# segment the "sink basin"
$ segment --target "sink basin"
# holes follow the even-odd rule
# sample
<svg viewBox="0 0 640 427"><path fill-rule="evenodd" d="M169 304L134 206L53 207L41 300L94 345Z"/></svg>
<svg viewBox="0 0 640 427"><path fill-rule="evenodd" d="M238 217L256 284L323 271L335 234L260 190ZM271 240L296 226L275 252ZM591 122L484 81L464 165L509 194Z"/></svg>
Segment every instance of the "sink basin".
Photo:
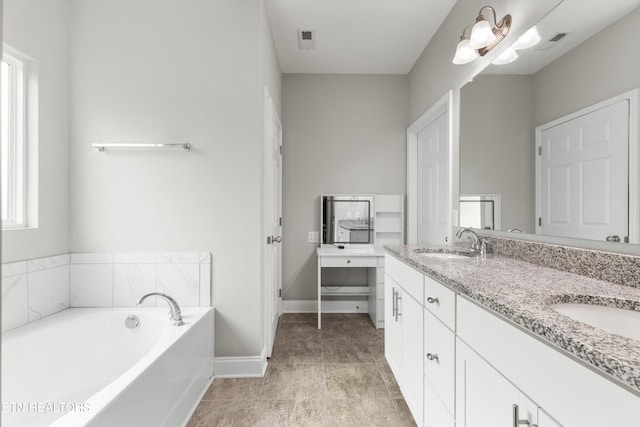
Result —
<svg viewBox="0 0 640 427"><path fill-rule="evenodd" d="M431 252L427 252L425 253L421 253L421 255L426 256L431 258L444 259L469 259L469 257L467 256L453 253Z"/></svg>
<svg viewBox="0 0 640 427"><path fill-rule="evenodd" d="M611 307L586 304L572 303L559 303L550 305L555 311L576 320L606 331L612 333L640 341L640 312L626 309Z"/></svg>

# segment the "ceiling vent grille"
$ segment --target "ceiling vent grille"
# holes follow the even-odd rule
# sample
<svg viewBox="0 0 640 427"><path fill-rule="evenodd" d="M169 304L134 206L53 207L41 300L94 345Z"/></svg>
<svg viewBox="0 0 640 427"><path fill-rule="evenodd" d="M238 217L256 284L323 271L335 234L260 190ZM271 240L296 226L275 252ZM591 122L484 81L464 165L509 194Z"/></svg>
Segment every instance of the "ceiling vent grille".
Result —
<svg viewBox="0 0 640 427"><path fill-rule="evenodd" d="M544 43L543 43L535 49L541 51L545 51L549 50L554 47L570 33L565 32L561 32L556 34L550 38Z"/></svg>
<svg viewBox="0 0 640 427"><path fill-rule="evenodd" d="M298 36L299 48L306 50L315 48L315 31L311 30L298 30Z"/></svg>

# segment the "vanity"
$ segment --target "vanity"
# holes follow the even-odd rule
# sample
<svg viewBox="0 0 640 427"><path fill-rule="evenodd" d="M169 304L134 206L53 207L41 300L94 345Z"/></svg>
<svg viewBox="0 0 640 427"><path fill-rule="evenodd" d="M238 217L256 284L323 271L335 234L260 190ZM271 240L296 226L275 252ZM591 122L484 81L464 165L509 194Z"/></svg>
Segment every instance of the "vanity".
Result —
<svg viewBox="0 0 640 427"><path fill-rule="evenodd" d="M557 312L565 303L582 303L637 309L640 305L640 288L615 284L498 255L475 256L453 247L388 246L385 261L385 355L418 426L491 426L626 426L639 425L640 403L640 340L611 333Z"/></svg>
<svg viewBox="0 0 640 427"><path fill-rule="evenodd" d="M321 312L367 312L376 328L384 328L384 268L385 252L382 245L389 244L402 244L404 239L404 196L400 195L333 194L320 196L321 224L321 244L317 251L317 298L318 328L321 329Z"/></svg>

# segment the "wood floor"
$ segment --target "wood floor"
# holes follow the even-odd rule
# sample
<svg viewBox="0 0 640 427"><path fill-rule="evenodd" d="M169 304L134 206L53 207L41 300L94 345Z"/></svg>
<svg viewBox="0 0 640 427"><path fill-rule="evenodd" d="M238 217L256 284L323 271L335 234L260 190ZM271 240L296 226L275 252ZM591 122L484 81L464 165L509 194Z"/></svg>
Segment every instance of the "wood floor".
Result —
<svg viewBox="0 0 640 427"><path fill-rule="evenodd" d="M272 355L264 378L238 379L216 379L201 402L187 427L218 426L380 426L399 427L415 425L395 380L384 358L384 330L376 330L367 314L323 314L322 329L318 330L316 324L317 314L284 314L280 321Z"/></svg>

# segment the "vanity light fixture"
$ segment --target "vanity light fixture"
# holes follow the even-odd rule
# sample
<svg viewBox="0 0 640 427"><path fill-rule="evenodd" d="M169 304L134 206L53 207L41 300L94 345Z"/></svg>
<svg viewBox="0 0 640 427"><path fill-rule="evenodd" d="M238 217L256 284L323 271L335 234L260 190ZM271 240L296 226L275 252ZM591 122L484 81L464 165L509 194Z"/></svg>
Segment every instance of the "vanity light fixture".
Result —
<svg viewBox="0 0 640 427"><path fill-rule="evenodd" d="M536 26L534 26L531 28L521 36L518 39L511 47L516 50L521 50L528 49L536 45L540 42L541 38L537 30Z"/></svg>
<svg viewBox="0 0 640 427"><path fill-rule="evenodd" d="M502 65L507 64L513 62L518 59L518 54L514 48L513 47L509 47L504 51L493 61L492 60L492 64L497 65Z"/></svg>
<svg viewBox="0 0 640 427"><path fill-rule="evenodd" d="M504 39L509 32L512 20L511 15L507 14L498 21L494 7L488 6L483 6L480 10L475 22L472 26L470 36L466 35L467 26L463 31L460 41L457 46L455 55L453 61L454 64L465 64L470 62L477 58L477 55L483 56L488 53ZM490 23L486 20L483 13L486 9L492 12L494 25L493 28ZM471 54L469 50L477 51L477 54Z"/></svg>
<svg viewBox="0 0 640 427"><path fill-rule="evenodd" d="M469 46L469 37L465 31L473 26L471 24L463 29L463 33L457 46L455 55L453 61L454 64L465 64L474 61L478 56L476 50L475 50Z"/></svg>

